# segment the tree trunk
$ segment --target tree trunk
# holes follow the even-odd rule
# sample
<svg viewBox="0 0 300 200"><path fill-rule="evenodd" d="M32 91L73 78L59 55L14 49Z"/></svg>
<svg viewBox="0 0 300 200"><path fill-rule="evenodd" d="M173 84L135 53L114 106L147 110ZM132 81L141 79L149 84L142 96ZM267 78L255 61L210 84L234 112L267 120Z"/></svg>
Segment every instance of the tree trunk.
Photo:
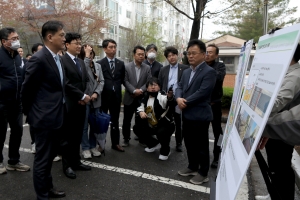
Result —
<svg viewBox="0 0 300 200"><path fill-rule="evenodd" d="M207 0L197 0L196 3L196 13L195 11L194 16L195 16L193 22L190 36L190 40L195 39L199 39L200 30L201 18L202 13L207 2Z"/></svg>

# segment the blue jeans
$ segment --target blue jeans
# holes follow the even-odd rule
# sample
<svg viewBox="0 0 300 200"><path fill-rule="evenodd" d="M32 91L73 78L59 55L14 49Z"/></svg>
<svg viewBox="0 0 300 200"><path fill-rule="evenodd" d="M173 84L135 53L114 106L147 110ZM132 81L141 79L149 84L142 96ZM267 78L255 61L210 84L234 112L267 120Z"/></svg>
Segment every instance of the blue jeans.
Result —
<svg viewBox="0 0 300 200"><path fill-rule="evenodd" d="M90 130L88 134L88 117L91 110L92 109L90 105L86 105L86 116L84 125L82 138L81 145L83 151L92 149L96 147L96 143L97 143L95 135L94 135ZM94 111L98 112L99 110L99 108L95 108Z"/></svg>

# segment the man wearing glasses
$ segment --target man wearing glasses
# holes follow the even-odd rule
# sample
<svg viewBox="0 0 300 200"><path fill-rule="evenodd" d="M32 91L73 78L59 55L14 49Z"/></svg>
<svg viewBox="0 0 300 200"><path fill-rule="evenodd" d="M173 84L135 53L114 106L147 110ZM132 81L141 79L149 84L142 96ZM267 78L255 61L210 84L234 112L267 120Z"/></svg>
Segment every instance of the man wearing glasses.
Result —
<svg viewBox="0 0 300 200"><path fill-rule="evenodd" d="M182 111L182 131L185 144L187 151L189 165L185 169L178 171L178 174L182 176L188 176L195 175L190 181L194 184L201 184L210 180L207 178L209 167L209 147L208 130L210 122L213 118L210 102L211 95L216 81L216 71L205 63L206 47L202 41L195 39L188 42L187 55L190 65L190 69L186 69L183 73L180 81L176 90L175 97L179 107Z"/></svg>
<svg viewBox="0 0 300 200"><path fill-rule="evenodd" d="M23 121L22 108L20 96L21 86L23 81L22 74L22 62L17 50L20 46L19 36L18 35L14 28L4 28L0 30L0 39L2 45L0 49L0 119L0 147L1 151L0 158L0 174L5 174L6 170L29 171L30 167L20 162L20 158L19 149L22 137L23 129L22 123ZM11 131L9 142L9 153L8 157L9 157L7 166L5 167L3 163L3 156L2 152L6 136L7 128L8 123L9 123Z"/></svg>
<svg viewBox="0 0 300 200"><path fill-rule="evenodd" d="M88 80L86 69L83 60L77 57L80 53L81 47L81 35L77 33L66 33L65 39L66 37L65 45L67 50L66 54L62 58L62 62L65 72L66 80L66 95L67 115L65 121L64 127L64 131L65 135L64 142L61 143L62 147L62 161L64 174L69 178L74 179L76 178L76 173L72 170L91 170L91 167L81 163L80 150L80 146L82 137L85 118L86 110L85 104L90 101L90 96L85 94L86 87Z"/></svg>

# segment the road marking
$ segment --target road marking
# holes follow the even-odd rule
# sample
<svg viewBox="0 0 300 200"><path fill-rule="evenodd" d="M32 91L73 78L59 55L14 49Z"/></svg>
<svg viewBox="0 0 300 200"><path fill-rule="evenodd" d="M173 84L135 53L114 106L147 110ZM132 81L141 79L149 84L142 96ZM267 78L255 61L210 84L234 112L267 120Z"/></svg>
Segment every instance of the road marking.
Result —
<svg viewBox="0 0 300 200"><path fill-rule="evenodd" d="M87 161L85 160L81 160L82 162L83 163L92 167L109 171L111 171L127 175L129 175L137 177L154 181L158 182L177 187L192 190L203 193L205 193L209 194L210 192L210 188L189 183L159 176L154 175L141 172L113 166L106 165L94 162ZM23 148L22 147L18 150L27 153L31 153L31 149ZM10 147L6 144L4 144L4 147L6 148Z"/></svg>
<svg viewBox="0 0 300 200"><path fill-rule="evenodd" d="M29 124L24 124L23 127L25 127L29 126ZM8 128L7 131L10 131L12 129Z"/></svg>

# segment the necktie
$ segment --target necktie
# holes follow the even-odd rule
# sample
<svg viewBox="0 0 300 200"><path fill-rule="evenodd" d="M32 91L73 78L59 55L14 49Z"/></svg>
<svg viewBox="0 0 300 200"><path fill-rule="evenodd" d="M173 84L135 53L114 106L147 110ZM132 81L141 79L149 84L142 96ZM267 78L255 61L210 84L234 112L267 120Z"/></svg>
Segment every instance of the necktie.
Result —
<svg viewBox="0 0 300 200"><path fill-rule="evenodd" d="M60 76L62 86L63 84L63 76L62 69L59 57L57 54L54 58L55 58L56 65L57 65Z"/></svg>
<svg viewBox="0 0 300 200"><path fill-rule="evenodd" d="M75 57L74 60L79 71L81 74L81 68L80 64L78 60L79 59Z"/></svg>
<svg viewBox="0 0 300 200"><path fill-rule="evenodd" d="M110 61L111 69L112 74L114 74L115 66L114 65L114 61L112 60Z"/></svg>

